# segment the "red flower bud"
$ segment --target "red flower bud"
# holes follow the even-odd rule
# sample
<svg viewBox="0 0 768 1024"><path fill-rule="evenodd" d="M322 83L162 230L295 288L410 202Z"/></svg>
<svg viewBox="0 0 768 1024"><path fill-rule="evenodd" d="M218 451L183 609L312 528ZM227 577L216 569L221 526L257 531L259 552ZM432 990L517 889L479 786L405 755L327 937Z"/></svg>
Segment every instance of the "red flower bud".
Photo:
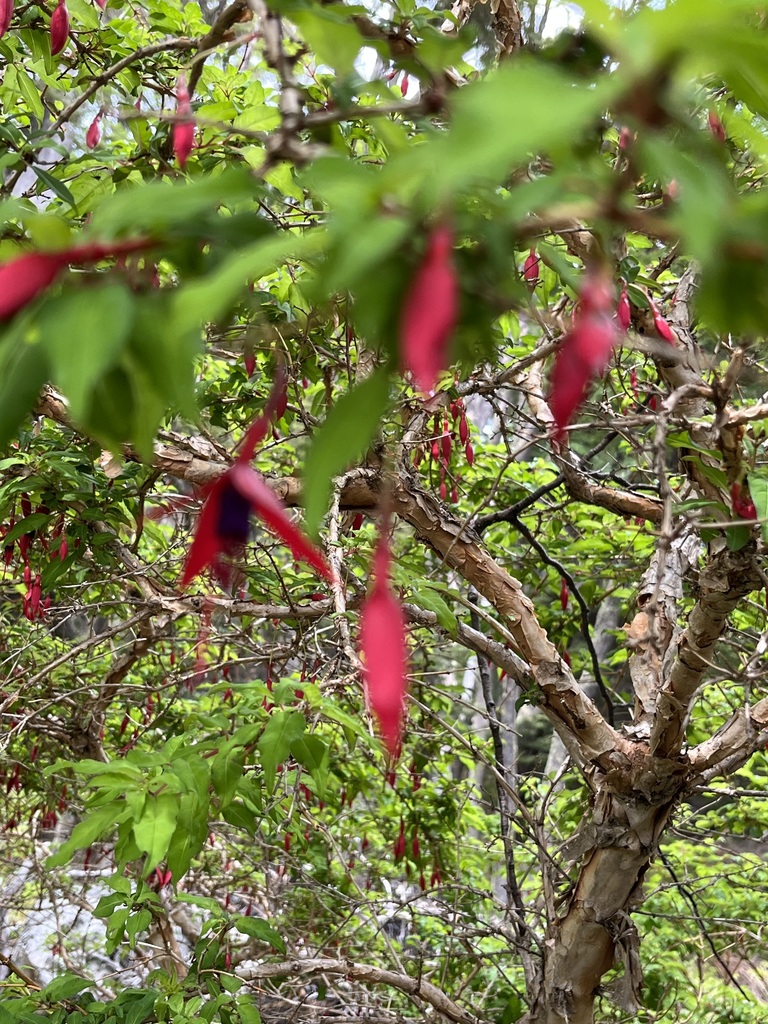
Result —
<svg viewBox="0 0 768 1024"><path fill-rule="evenodd" d="M623 151L628 149L635 140L637 135L632 130L625 126L621 127L619 135L619 149Z"/></svg>
<svg viewBox="0 0 768 1024"><path fill-rule="evenodd" d="M616 326L612 318L613 288L609 277L604 272L593 272L588 275L583 286L572 329L563 340L557 354L552 374L552 386L549 400L556 426L556 437L562 437L565 427L584 400L593 377L604 372L618 338Z"/></svg>
<svg viewBox="0 0 768 1024"><path fill-rule="evenodd" d="M468 422L465 414L462 413L459 423L459 438L462 445L466 445L469 434Z"/></svg>
<svg viewBox="0 0 768 1024"><path fill-rule="evenodd" d="M190 100L185 77L181 74L177 82L176 96L177 100L176 114L181 119L174 123L172 130L172 137L173 151L179 166L183 169L194 145L195 129L194 122L187 118L192 112Z"/></svg>
<svg viewBox="0 0 768 1024"><path fill-rule="evenodd" d="M406 97L409 85L409 78L408 73L404 74L400 84L400 89L401 95L404 99Z"/></svg>
<svg viewBox="0 0 768 1024"><path fill-rule="evenodd" d="M568 607L569 592L568 585L564 577L561 582L560 598L561 608L564 612Z"/></svg>
<svg viewBox="0 0 768 1024"><path fill-rule="evenodd" d="M393 849L395 861L397 862L402 859L405 854L406 844L404 825L403 819L401 817L400 826L400 830L394 845Z"/></svg>
<svg viewBox="0 0 768 1024"><path fill-rule="evenodd" d="M743 493L742 486L738 483L733 483L731 490L732 506L735 514L738 518L753 520L757 519L757 511L749 493Z"/></svg>
<svg viewBox="0 0 768 1024"><path fill-rule="evenodd" d="M447 419L444 424L444 432L441 441L442 451L444 463L447 465L450 461L452 446L451 436L448 430Z"/></svg>
<svg viewBox="0 0 768 1024"><path fill-rule="evenodd" d="M433 228L428 240L426 252L406 297L401 314L401 361L404 369L411 372L416 386L426 394L433 390L439 373L447 367L449 345L458 314L458 282L452 256L453 236L451 229L444 223Z"/></svg>
<svg viewBox="0 0 768 1024"><path fill-rule="evenodd" d="M405 709L405 699L407 688L408 657L404 612L392 589L390 578L391 566L391 555L386 535L383 531L374 555L373 574L373 587L362 608L360 627L360 644L364 659L363 672L366 692L370 706L378 721L385 744L391 756L396 757L400 748Z"/></svg>
<svg viewBox="0 0 768 1024"><path fill-rule="evenodd" d="M655 302L649 296L649 303L653 318L655 328L660 337L674 346L677 340L670 326L661 314Z"/></svg>
<svg viewBox="0 0 768 1024"><path fill-rule="evenodd" d="M56 55L63 50L67 43L69 36L69 17L66 5L65 0L58 0L57 6L52 14L50 25L50 40L51 56Z"/></svg>
<svg viewBox="0 0 768 1024"><path fill-rule="evenodd" d="M719 116L715 110L711 109L708 112L708 123L709 131L715 139L721 143L726 143L726 133L722 122Z"/></svg>
<svg viewBox="0 0 768 1024"><path fill-rule="evenodd" d="M100 123L102 114L101 110L95 117L89 127L86 134L86 144L88 148L93 149L99 144L101 137L101 132Z"/></svg>
<svg viewBox="0 0 768 1024"><path fill-rule="evenodd" d="M413 857L416 862L418 862L420 858L420 847L418 835L415 831L412 841L412 847Z"/></svg>
<svg viewBox="0 0 768 1024"><path fill-rule="evenodd" d="M531 288L535 288L539 282L539 267L540 259L536 254L535 248L531 248L523 266L523 277L526 282Z"/></svg>
<svg viewBox="0 0 768 1024"><path fill-rule="evenodd" d="M617 318L620 328L625 331L631 326L631 311L626 284L623 284L621 293L617 307Z"/></svg>
<svg viewBox="0 0 768 1024"><path fill-rule="evenodd" d="M472 444L468 442L465 448L465 454L467 462L470 467L473 465L474 459L474 452Z"/></svg>
<svg viewBox="0 0 768 1024"><path fill-rule="evenodd" d="M14 9L14 0L0 0L0 39L6 33L10 25Z"/></svg>

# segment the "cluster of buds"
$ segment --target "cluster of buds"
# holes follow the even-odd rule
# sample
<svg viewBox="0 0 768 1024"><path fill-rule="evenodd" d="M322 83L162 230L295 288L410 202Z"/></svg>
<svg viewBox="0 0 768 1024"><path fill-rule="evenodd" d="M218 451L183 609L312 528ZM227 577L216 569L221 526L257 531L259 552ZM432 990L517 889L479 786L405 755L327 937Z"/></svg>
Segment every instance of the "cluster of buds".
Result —
<svg viewBox="0 0 768 1024"><path fill-rule="evenodd" d="M458 486L461 481L461 474L451 472L451 460L457 443L462 450L468 464L471 468L474 461L474 450L469 439L469 425L462 397L450 402L449 411L435 414L433 425L434 436L429 449L433 463L439 470L439 492L441 500L445 501L449 498L448 479L452 482L450 493L450 499L454 504L458 502ZM413 460L414 468L419 466L424 454L423 447L417 447L414 453ZM452 427L449 421L449 412L453 422Z"/></svg>
<svg viewBox="0 0 768 1024"><path fill-rule="evenodd" d="M15 539L12 533L16 525L16 516L12 514L7 524L0 527L0 544L3 548L4 574L16 557L17 545L25 591L23 598L23 614L30 622L44 618L46 611L50 608L51 598L50 594L43 596L42 589L42 573L33 571L31 560L32 549L37 538L44 552L49 552L49 542L41 528L27 530ZM68 542L63 532L64 520L62 515L58 520L51 535L52 541L60 541L54 555L54 559L64 561L68 554ZM32 504L28 494L22 494L20 502L21 523L32 515ZM47 515L49 511L45 505L39 504L34 513Z"/></svg>

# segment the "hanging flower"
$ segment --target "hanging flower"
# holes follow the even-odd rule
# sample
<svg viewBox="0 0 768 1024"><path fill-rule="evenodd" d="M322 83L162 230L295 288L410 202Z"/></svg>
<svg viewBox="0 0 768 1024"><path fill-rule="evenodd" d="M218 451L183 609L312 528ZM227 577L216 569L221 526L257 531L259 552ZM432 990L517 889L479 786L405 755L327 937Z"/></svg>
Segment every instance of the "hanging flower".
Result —
<svg viewBox="0 0 768 1024"><path fill-rule="evenodd" d="M22 255L0 266L0 321L16 314L50 286L67 266L94 263L106 258L123 255L147 248L150 243L147 238L110 244L92 243L56 252L33 252Z"/></svg>
<svg viewBox="0 0 768 1024"><path fill-rule="evenodd" d="M58 0L57 5L51 17L50 28L50 40L51 56L56 55L63 50L67 43L69 36L69 17L66 5L65 0Z"/></svg>
<svg viewBox="0 0 768 1024"><path fill-rule="evenodd" d="M649 297L648 299L652 315L655 328L660 337L675 347L677 339L669 324L661 314L654 300Z"/></svg>
<svg viewBox="0 0 768 1024"><path fill-rule="evenodd" d="M181 119L172 124L172 137L173 151L179 166L183 169L194 145L195 126L191 118L192 111L189 94L185 77L181 74L177 82L176 95L177 102L176 109L176 116Z"/></svg>
<svg viewBox="0 0 768 1024"><path fill-rule="evenodd" d="M360 630L360 645L364 660L364 681L369 703L379 723L383 740L391 757L397 757L400 749L405 710L405 698L407 691L408 658L405 617L401 606L391 586L391 554L385 528L383 529L374 555L373 568L373 586L362 608Z"/></svg>
<svg viewBox="0 0 768 1024"><path fill-rule="evenodd" d="M604 371L619 337L613 314L613 288L609 277L601 270L588 275L582 290L572 329L563 340L557 354L552 374L549 403L555 420L557 439L561 438L574 413L584 401L591 381Z"/></svg>
<svg viewBox="0 0 768 1024"><path fill-rule="evenodd" d="M8 31L14 10L14 0L0 0L0 39Z"/></svg>
<svg viewBox="0 0 768 1024"><path fill-rule="evenodd" d="M434 389L439 373L447 367L449 346L458 315L458 281L452 257L453 233L446 224L440 224L433 228L428 240L426 252L408 293L401 313L401 360L404 369L411 372L415 383L425 394Z"/></svg>
<svg viewBox="0 0 768 1024"><path fill-rule="evenodd" d="M623 331L627 331L631 325L631 310L626 283L623 283L616 314L619 325Z"/></svg>
<svg viewBox="0 0 768 1024"><path fill-rule="evenodd" d="M93 149L97 147L101 138L101 130L100 123L102 116L102 111L99 111L88 128L86 135L86 144L89 149Z"/></svg>
<svg viewBox="0 0 768 1024"><path fill-rule="evenodd" d="M523 277L526 282L531 288L535 288L539 282L539 268L540 258L537 256L535 248L531 248L523 266Z"/></svg>
<svg viewBox="0 0 768 1024"><path fill-rule="evenodd" d="M198 525L187 559L180 583L183 588L210 566L221 584L228 584L231 573L230 565L222 558L230 558L242 552L248 540L251 513L255 515L287 545L295 559L305 561L329 581L333 579L332 572L322 554L304 535L288 517L285 507L259 474L249 465L257 446L261 443L280 410L285 408L286 384L285 373L281 368L263 414L256 419L248 431L233 465L208 489Z"/></svg>

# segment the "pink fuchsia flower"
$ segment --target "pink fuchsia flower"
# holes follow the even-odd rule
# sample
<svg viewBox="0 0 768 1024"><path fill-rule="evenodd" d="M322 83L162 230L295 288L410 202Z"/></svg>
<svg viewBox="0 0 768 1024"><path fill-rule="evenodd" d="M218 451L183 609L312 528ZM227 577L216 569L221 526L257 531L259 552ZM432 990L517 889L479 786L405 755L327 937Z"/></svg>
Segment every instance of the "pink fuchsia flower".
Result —
<svg viewBox="0 0 768 1024"><path fill-rule="evenodd" d="M626 284L624 282L618 303L616 315L619 325L623 331L627 331L631 325L631 309Z"/></svg>
<svg viewBox="0 0 768 1024"><path fill-rule="evenodd" d="M93 149L97 147L101 138L101 131L100 122L102 117L102 113L100 110L88 128L86 135L86 144L89 149Z"/></svg>
<svg viewBox="0 0 768 1024"><path fill-rule="evenodd" d="M14 10L14 0L0 0L0 39L8 31Z"/></svg>
<svg viewBox="0 0 768 1024"><path fill-rule="evenodd" d="M176 94L177 103L176 108L176 114L180 119L173 124L172 131L172 137L173 151L179 166L183 169L194 145L195 126L191 118L192 111L190 99L185 77L180 75L177 83Z"/></svg>
<svg viewBox="0 0 768 1024"><path fill-rule="evenodd" d="M57 5L51 17L50 28L50 39L51 55L56 55L63 50L67 43L69 36L69 17L66 5L65 0L58 0Z"/></svg>
<svg viewBox="0 0 768 1024"><path fill-rule="evenodd" d="M661 314L654 300L649 297L649 303L655 328L660 337L675 347L677 340L675 334L667 321Z"/></svg>
<svg viewBox="0 0 768 1024"><path fill-rule="evenodd" d="M539 267L540 259L537 255L535 249L531 248L523 266L523 277L526 282L531 288L535 288L539 282Z"/></svg>
<svg viewBox="0 0 768 1024"><path fill-rule="evenodd" d="M373 586L362 608L360 630L360 645L363 656L364 682L369 704L378 721L383 740L391 757L396 758L399 754L405 714L405 699L408 687L408 657L405 615L391 585L391 553L385 530L382 531L373 560Z"/></svg>
<svg viewBox="0 0 768 1024"><path fill-rule="evenodd" d="M287 545L295 559L305 561L331 582L334 576L323 555L288 517L286 509L264 480L249 464L257 447L265 437L273 420L285 409L286 391L285 373L281 368L264 411L248 430L234 464L208 488L200 518L180 582L183 588L209 567L223 585L229 582L231 570L226 558L230 558L242 552L248 540L251 514L255 515Z"/></svg>
<svg viewBox="0 0 768 1024"><path fill-rule="evenodd" d="M560 439L573 415L584 401L591 381L605 370L619 336L613 316L613 286L605 271L594 271L587 276L581 294L572 329L563 340L557 354L552 374L549 402L555 422L555 437Z"/></svg>
<svg viewBox="0 0 768 1024"><path fill-rule="evenodd" d="M437 224L430 233L425 254L406 297L401 313L400 327L401 343L401 360L403 368L410 371L418 388L427 394L433 390L439 374L447 367L450 342L458 315L458 281L452 255L453 233L447 224Z"/></svg>
<svg viewBox="0 0 768 1024"><path fill-rule="evenodd" d="M0 320L8 319L27 305L52 284L63 270L70 265L81 265L98 262L109 257L119 256L147 248L150 244L147 238L110 244L92 243L56 252L33 252L22 255L0 266Z"/></svg>

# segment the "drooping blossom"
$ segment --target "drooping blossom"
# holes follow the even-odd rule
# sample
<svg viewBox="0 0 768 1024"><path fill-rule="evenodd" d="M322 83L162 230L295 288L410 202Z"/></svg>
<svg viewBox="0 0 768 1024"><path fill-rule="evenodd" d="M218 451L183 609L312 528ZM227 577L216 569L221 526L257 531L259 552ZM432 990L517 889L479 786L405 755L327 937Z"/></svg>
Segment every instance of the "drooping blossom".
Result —
<svg viewBox="0 0 768 1024"><path fill-rule="evenodd" d="M523 266L523 277L526 282L531 288L535 288L539 282L539 268L540 258L537 256L535 248L531 248Z"/></svg>
<svg viewBox="0 0 768 1024"><path fill-rule="evenodd" d="M194 145L195 126L191 118L192 111L189 93L184 75L180 75L177 82L176 95L176 116L181 119L172 124L172 137L173 151L179 166L183 169Z"/></svg>
<svg viewBox="0 0 768 1024"><path fill-rule="evenodd" d="M69 17L65 0L58 0L57 5L51 17L50 28L50 38L51 56L56 55L63 50L67 43L69 36Z"/></svg>
<svg viewBox="0 0 768 1024"><path fill-rule="evenodd" d="M590 384L594 378L605 370L619 335L613 316L613 286L605 271L593 271L588 275L581 292L579 304L572 328L563 340L557 354L552 374L549 402L556 426L555 437L561 440L565 428L585 398Z"/></svg>
<svg viewBox="0 0 768 1024"><path fill-rule="evenodd" d="M257 447L264 438L285 401L286 383L285 372L281 369L264 410L248 430L233 465L208 488L200 518L180 582L182 587L210 567L222 584L228 584L231 573L230 566L222 559L239 555L248 541L251 513L255 515L286 544L295 559L307 562L321 575L332 581L332 572L322 554L288 517L286 509L264 480L249 464Z"/></svg>
<svg viewBox="0 0 768 1024"><path fill-rule="evenodd" d="M740 483L734 482L731 488L731 495L733 512L738 517L742 519L757 520L757 511L753 501L748 492L744 492Z"/></svg>
<svg viewBox="0 0 768 1024"><path fill-rule="evenodd" d="M400 749L405 710L405 697L407 692L408 658L405 616L391 585L391 555L385 526L382 530L374 555L373 566L373 586L362 608L360 628L360 646L363 657L364 682L369 704L378 721L384 743L391 757L396 759Z"/></svg>
<svg viewBox="0 0 768 1024"><path fill-rule="evenodd" d="M676 337L667 321L662 315L653 299L648 298L655 328L660 337L675 347L677 341Z"/></svg>
<svg viewBox="0 0 768 1024"><path fill-rule="evenodd" d="M89 149L93 149L97 147L101 138L101 128L100 123L102 116L102 111L99 111L91 123L86 134L86 144Z"/></svg>
<svg viewBox="0 0 768 1024"><path fill-rule="evenodd" d="M400 325L401 345L401 362L404 369L410 371L418 388L426 394L433 390L440 372L447 367L450 341L458 316L458 281L452 255L453 233L449 226L443 223L434 227L430 233L425 254L406 297L401 313Z"/></svg>
<svg viewBox="0 0 768 1024"><path fill-rule="evenodd" d="M14 0L0 0L0 39L8 31L14 10Z"/></svg>
<svg viewBox="0 0 768 1024"><path fill-rule="evenodd" d="M68 265L83 265L98 262L103 259L126 254L147 248L150 243L146 238L128 241L111 243L91 243L56 252L37 252L27 253L0 265L0 320L6 319L17 313L51 285Z"/></svg>
<svg viewBox="0 0 768 1024"><path fill-rule="evenodd" d="M719 143L726 143L726 135L724 126L718 114L713 108L708 111L708 127L711 134Z"/></svg>
<svg viewBox="0 0 768 1024"><path fill-rule="evenodd" d="M627 331L631 325L631 312L626 283L623 283L616 314L618 323L622 330Z"/></svg>

